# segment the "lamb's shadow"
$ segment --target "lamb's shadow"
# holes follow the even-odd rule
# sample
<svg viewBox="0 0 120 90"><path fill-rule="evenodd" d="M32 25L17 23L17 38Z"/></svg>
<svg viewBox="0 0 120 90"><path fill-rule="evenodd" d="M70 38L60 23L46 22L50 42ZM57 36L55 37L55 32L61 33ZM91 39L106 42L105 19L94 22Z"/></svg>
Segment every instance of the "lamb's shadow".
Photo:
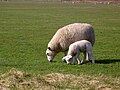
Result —
<svg viewBox="0 0 120 90"><path fill-rule="evenodd" d="M95 63L98 64L107 64L120 62L120 59L104 59L102 60L96 60Z"/></svg>

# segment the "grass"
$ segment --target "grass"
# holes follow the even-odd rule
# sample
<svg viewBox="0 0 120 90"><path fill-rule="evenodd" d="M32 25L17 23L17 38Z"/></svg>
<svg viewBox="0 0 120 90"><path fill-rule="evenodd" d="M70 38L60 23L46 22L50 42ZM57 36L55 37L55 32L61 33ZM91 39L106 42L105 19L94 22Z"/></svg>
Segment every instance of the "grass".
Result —
<svg viewBox="0 0 120 90"><path fill-rule="evenodd" d="M98 4L96 5L88 3L84 3L79 4L79 3L74 4L68 3L11 3L7 2L9 3L0 3L0 72L5 72L13 67L30 73L37 74L45 75L51 73L59 73L70 74L79 75L83 74L88 75L98 75L103 74L109 76L115 77L119 77L120 75L120 41L119 43L120 37L120 5L118 4L109 4L111 5ZM54 34L57 30L59 28L63 26L75 22L84 22L92 24L95 30L96 36L96 42L94 48L94 53L96 61L95 65L91 64L90 62L83 65L68 65L65 63L61 62L61 59L63 55L64 54L60 53L57 55L52 63L48 62L45 53L46 48L48 43Z"/></svg>

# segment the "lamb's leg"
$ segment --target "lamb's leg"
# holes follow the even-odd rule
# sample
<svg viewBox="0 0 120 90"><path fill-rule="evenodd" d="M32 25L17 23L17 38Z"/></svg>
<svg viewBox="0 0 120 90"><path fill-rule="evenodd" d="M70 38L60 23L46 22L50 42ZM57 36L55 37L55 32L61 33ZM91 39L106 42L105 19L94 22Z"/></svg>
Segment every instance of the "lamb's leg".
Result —
<svg viewBox="0 0 120 90"><path fill-rule="evenodd" d="M81 64L80 59L81 58L77 58L78 65L79 64Z"/></svg>
<svg viewBox="0 0 120 90"><path fill-rule="evenodd" d="M88 60L90 60L89 57L88 53L86 51L86 60L90 61Z"/></svg>
<svg viewBox="0 0 120 90"><path fill-rule="evenodd" d="M88 61L90 61L91 56L89 52L88 55Z"/></svg>
<svg viewBox="0 0 120 90"><path fill-rule="evenodd" d="M90 51L88 52L90 57L91 57L93 65L95 63L94 56L92 51Z"/></svg>
<svg viewBox="0 0 120 90"><path fill-rule="evenodd" d="M73 64L76 64L77 59L75 55L73 58Z"/></svg>
<svg viewBox="0 0 120 90"><path fill-rule="evenodd" d="M92 61L93 62L94 57L92 51L92 45L90 45L86 47L86 51L88 54L88 60L90 61L91 58L93 58Z"/></svg>
<svg viewBox="0 0 120 90"><path fill-rule="evenodd" d="M93 53L91 54L92 62L94 65L95 61Z"/></svg>
<svg viewBox="0 0 120 90"><path fill-rule="evenodd" d="M83 61L82 59L81 64L85 63L86 57L87 52L83 52L84 56L83 57Z"/></svg>
<svg viewBox="0 0 120 90"><path fill-rule="evenodd" d="M78 65L79 64L81 64L80 59L80 52L79 50L76 56L77 60Z"/></svg>

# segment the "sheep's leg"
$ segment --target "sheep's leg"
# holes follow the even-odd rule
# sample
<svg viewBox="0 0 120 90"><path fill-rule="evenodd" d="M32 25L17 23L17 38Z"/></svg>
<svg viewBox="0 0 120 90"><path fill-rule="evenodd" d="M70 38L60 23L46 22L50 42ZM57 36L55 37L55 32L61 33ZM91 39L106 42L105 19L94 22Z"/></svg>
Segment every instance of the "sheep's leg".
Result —
<svg viewBox="0 0 120 90"><path fill-rule="evenodd" d="M92 62L94 65L95 62L94 55L92 55Z"/></svg>
<svg viewBox="0 0 120 90"><path fill-rule="evenodd" d="M83 52L84 56L83 57L83 61L82 59L81 64L85 63L86 57L86 52Z"/></svg>

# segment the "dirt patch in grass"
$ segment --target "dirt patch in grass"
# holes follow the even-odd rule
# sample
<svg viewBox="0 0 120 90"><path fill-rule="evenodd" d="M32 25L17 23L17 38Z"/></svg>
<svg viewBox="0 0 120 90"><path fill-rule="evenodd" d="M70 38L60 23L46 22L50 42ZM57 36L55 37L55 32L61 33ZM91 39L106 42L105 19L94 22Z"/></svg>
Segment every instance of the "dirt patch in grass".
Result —
<svg viewBox="0 0 120 90"><path fill-rule="evenodd" d="M115 78L108 76L103 75L93 76L81 75L79 76L71 74L54 73L48 74L44 76L39 75L37 76L32 75L22 71L20 71L14 68L12 68L12 69L5 73L1 73L0 76L0 90L10 90L14 89L19 90L80 90L78 89L85 90L120 90L120 79L119 77Z"/></svg>
<svg viewBox="0 0 120 90"><path fill-rule="evenodd" d="M65 89L63 88L68 89L74 89L89 90L119 90L120 88L120 78L113 78L109 76L109 77L104 75L92 76L82 75L78 76L70 74L54 73L50 74L49 74L45 76L44 77L46 81L55 85L55 86L60 88L61 89Z"/></svg>
<svg viewBox="0 0 120 90"><path fill-rule="evenodd" d="M19 90L55 90L54 86L50 85L50 83L45 80L40 76L38 77L39 76L35 76L35 77L25 72L17 70L18 69L12 68L11 70L5 73L0 75L0 90L14 90L12 89Z"/></svg>

